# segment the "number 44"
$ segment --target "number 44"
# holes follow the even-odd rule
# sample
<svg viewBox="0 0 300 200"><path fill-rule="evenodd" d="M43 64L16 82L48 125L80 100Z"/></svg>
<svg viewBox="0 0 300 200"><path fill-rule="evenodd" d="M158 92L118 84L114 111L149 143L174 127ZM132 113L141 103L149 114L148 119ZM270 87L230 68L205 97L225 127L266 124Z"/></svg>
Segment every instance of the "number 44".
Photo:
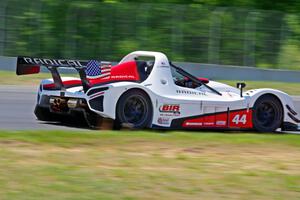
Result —
<svg viewBox="0 0 300 200"><path fill-rule="evenodd" d="M240 118L240 114L239 114L235 115L235 116L232 120L233 123L237 124L241 123L246 124L247 121L246 114L243 114Z"/></svg>

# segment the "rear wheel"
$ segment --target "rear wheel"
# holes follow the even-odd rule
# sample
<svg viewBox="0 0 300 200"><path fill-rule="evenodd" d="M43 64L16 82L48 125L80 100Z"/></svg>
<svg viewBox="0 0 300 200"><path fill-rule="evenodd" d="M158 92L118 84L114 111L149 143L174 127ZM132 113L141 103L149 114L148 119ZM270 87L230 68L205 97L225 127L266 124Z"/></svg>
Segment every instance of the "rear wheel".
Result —
<svg viewBox="0 0 300 200"><path fill-rule="evenodd" d="M121 96L118 102L117 106L116 119L116 124L118 124L114 127L121 127L117 125L127 125L133 128L148 128L151 123L153 112L151 101L146 93L140 90L130 90Z"/></svg>
<svg viewBox="0 0 300 200"><path fill-rule="evenodd" d="M48 108L45 108L38 105L36 105L34 112L34 113L36 116L38 120L43 121L54 121L54 119L55 119L53 115L49 110Z"/></svg>
<svg viewBox="0 0 300 200"><path fill-rule="evenodd" d="M260 97L259 97L255 103L253 109L252 120L253 118L253 125L256 130L260 132L273 132L278 128L281 126L283 117L283 111L281 103L275 96L271 95L264 95Z"/></svg>

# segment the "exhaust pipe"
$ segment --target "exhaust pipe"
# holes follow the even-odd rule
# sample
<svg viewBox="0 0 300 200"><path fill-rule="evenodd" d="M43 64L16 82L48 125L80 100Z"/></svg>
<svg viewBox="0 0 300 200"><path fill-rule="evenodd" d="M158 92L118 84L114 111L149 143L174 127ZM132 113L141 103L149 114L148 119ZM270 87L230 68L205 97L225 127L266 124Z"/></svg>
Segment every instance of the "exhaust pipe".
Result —
<svg viewBox="0 0 300 200"><path fill-rule="evenodd" d="M55 112L59 112L66 111L68 110L67 105L67 100L62 98L59 98L51 97L49 100L51 110Z"/></svg>
<svg viewBox="0 0 300 200"><path fill-rule="evenodd" d="M69 99L67 102L68 108L72 108L70 109L75 108L78 106L78 99Z"/></svg>

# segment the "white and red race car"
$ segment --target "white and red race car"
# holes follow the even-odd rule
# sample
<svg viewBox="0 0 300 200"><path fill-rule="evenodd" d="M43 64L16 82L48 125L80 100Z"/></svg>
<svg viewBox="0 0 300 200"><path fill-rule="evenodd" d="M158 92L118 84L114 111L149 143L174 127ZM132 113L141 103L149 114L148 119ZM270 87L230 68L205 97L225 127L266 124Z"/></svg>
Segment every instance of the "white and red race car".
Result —
<svg viewBox="0 0 300 200"><path fill-rule="evenodd" d="M197 78L179 67L172 64L164 54L159 52L137 51L126 55L117 65L113 66L108 62L55 59L46 59L27 57L17 57L17 75L38 73L41 65L47 67L52 74L52 79L42 80L39 89L35 114L39 120L79 119L79 115L83 116L90 126L97 126L98 119L107 118L114 120L114 127L119 128L124 125L136 128L183 129L198 129L247 130L251 129L262 132L272 132L279 128L283 130L297 130L299 121L291 97L285 93L274 89L256 89L243 92L244 83L238 83L236 88L203 78ZM58 67L69 68L76 68L81 78L59 77Z"/></svg>

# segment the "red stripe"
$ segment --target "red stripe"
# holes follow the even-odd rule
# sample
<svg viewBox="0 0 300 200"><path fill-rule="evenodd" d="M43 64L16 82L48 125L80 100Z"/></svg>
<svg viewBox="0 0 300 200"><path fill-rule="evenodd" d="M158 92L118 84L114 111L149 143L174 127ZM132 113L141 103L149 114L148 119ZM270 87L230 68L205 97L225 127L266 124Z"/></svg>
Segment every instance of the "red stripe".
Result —
<svg viewBox="0 0 300 200"><path fill-rule="evenodd" d="M225 112L213 114L214 113L210 114L192 119L185 120L182 125L183 127L190 128L251 128L253 127L252 120L252 110L242 109L244 110L230 111L229 113Z"/></svg>
<svg viewBox="0 0 300 200"><path fill-rule="evenodd" d="M65 80L67 81L63 81L63 84L66 86L77 85L81 85L81 80ZM55 88L55 84L53 83L49 83L51 84L44 84L43 87L45 89L50 89Z"/></svg>
<svg viewBox="0 0 300 200"><path fill-rule="evenodd" d="M91 96L90 95L90 99L100 96L104 94L104 92L101 92L94 94Z"/></svg>

